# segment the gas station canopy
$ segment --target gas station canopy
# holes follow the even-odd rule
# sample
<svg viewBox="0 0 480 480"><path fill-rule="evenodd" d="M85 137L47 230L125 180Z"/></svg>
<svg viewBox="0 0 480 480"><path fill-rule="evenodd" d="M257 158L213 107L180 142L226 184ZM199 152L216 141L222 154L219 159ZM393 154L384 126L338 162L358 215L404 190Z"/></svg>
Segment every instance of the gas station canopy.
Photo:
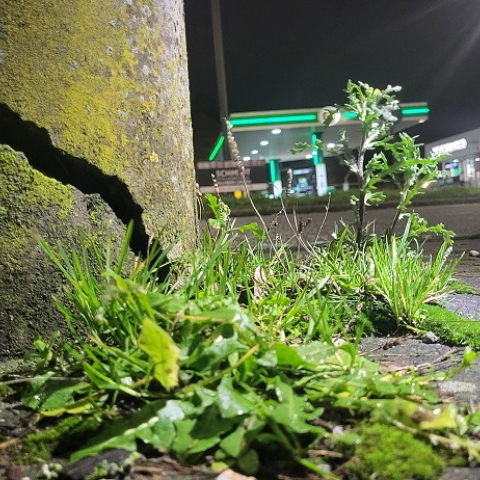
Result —
<svg viewBox="0 0 480 480"><path fill-rule="evenodd" d="M316 148L309 148L302 152L296 153L291 152L297 142L315 144L316 139L321 139L329 151L335 151L335 146L340 140L340 132L345 131L351 148L356 148L361 144L362 126L355 113L344 110L335 111L332 118L333 106L309 109L234 113L230 115L229 122L247 173L242 176L237 170L237 166L231 158L224 159L224 136L220 135L216 144L207 161L197 162L197 178L202 192L216 191L232 192L245 190L247 182L249 190L265 191L270 188L272 196L279 196L283 192L282 173L287 169L292 171L294 182L298 190L313 192L320 196L328 192L327 171L323 157L328 157L330 152L318 152ZM393 113L398 119L392 127L392 134L428 120L429 109L426 103L400 104L399 110ZM212 186L211 176L217 180L217 187ZM282 167L285 162L290 162L288 166ZM330 120L326 127L326 119Z"/></svg>
<svg viewBox="0 0 480 480"><path fill-rule="evenodd" d="M360 123L352 112L340 112L327 128L324 123L332 106L312 109L267 111L236 113L230 114L230 124L241 155L247 159L274 159L283 162L305 159L305 156L312 153L307 151L293 155L290 151L297 142L312 142L312 134L321 133L323 142L327 145L338 143L340 131L345 130L353 148L358 147L361 134ZM428 118L429 109L427 103L415 103L401 104L399 110L393 114L399 119L394 126L392 133L404 130L419 123L425 122ZM223 160L222 147L224 137L220 136L208 160Z"/></svg>

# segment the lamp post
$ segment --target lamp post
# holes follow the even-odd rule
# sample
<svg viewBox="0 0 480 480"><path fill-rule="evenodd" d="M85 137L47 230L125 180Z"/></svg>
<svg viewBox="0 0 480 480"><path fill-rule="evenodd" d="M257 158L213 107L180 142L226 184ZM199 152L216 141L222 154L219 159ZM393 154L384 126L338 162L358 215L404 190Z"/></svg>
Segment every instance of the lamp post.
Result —
<svg viewBox="0 0 480 480"><path fill-rule="evenodd" d="M211 10L214 48L217 89L219 105L219 113L222 133L225 139L222 147L224 160L229 160L230 156L227 138L227 121L229 116L228 111L228 101L225 68L224 57L223 40L221 20L220 0L211 0Z"/></svg>

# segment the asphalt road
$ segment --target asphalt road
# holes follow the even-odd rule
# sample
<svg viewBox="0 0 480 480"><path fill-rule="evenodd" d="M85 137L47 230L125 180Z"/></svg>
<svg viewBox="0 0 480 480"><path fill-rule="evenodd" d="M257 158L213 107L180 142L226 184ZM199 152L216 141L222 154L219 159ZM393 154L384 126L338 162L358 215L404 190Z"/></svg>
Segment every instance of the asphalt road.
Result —
<svg viewBox="0 0 480 480"><path fill-rule="evenodd" d="M480 203L416 207L414 210L418 213L431 225L443 223L446 229L453 230L456 236L452 254L452 259L464 255L460 268L472 266L476 267L477 275L480 270L480 258L473 258L468 255L471 250L480 250ZM352 211L343 212L321 212L303 213L296 216L292 214L288 215L288 221L285 215L266 215L262 217L273 240L278 235L285 242L295 242L295 233L300 222L309 222L302 232L303 239L309 242L331 240L336 225L340 226L342 221L350 224L355 220ZM366 220L373 223L374 232L381 233L390 225L396 209L371 208L367 210ZM433 236L425 245L425 252L435 254L438 250L441 238ZM240 226L255 222L260 223L257 216L235 217L235 225ZM403 219L398 222L396 233L402 232L407 220Z"/></svg>
<svg viewBox="0 0 480 480"><path fill-rule="evenodd" d="M453 230L459 238L478 238L480 244L480 203L469 204L430 206L418 207L414 209L432 225L443 223L447 229ZM311 222L303 233L305 239L311 241L318 237L321 241L331 239L331 235L334 230L334 225L342 221L348 223L353 222L354 218L352 211L344 212L330 212L326 213L316 212L298 215L297 224L310 218ZM374 227L377 232L381 232L389 226L395 213L395 209L381 209L373 207L367 210L366 218L367 222L374 222ZM267 226L271 226L276 217L278 224L278 232L285 240L293 236L292 230L288 225L284 215L267 215L263 217ZM240 217L236 219L236 226L244 225L254 221L258 221L257 217ZM294 216L289 214L290 222L295 226ZM399 222L399 229L406 224L404 220Z"/></svg>

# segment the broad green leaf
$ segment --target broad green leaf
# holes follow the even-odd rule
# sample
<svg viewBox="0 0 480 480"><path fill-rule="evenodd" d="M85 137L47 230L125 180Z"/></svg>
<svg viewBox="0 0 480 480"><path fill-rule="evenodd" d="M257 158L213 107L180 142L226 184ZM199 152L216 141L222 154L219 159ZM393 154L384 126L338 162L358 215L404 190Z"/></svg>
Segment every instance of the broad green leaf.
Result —
<svg viewBox="0 0 480 480"><path fill-rule="evenodd" d="M244 449L246 445L245 438L246 428L240 425L236 430L226 437L221 441L220 446L226 453L232 457L237 458Z"/></svg>
<svg viewBox="0 0 480 480"><path fill-rule="evenodd" d="M278 343L274 346L277 358L278 365L285 366L295 367L302 366L307 366L308 364L301 356L297 350L297 349L288 346L283 343Z"/></svg>
<svg viewBox="0 0 480 480"><path fill-rule="evenodd" d="M212 405L204 410L202 413L198 412L191 418L186 418L176 423L177 432L172 445L172 449L183 459L187 459L192 455L205 452L220 443L222 436L234 428L240 419L236 418L232 419L226 419L221 417L219 409L216 405Z"/></svg>
<svg viewBox="0 0 480 480"><path fill-rule="evenodd" d="M245 353L248 349L248 347L238 341L234 338L226 338L217 337L217 339L210 345L205 348L200 345L201 352L197 359L193 358L192 361L187 361L184 365L199 371L211 371L217 369L220 363L226 360L232 353L237 352L241 354Z"/></svg>
<svg viewBox="0 0 480 480"><path fill-rule="evenodd" d="M191 434L196 438L206 438L212 436L220 436L228 432L242 420L239 417L226 419L222 417L220 410L216 404L212 404L212 405L204 409L203 413L195 415L196 422Z"/></svg>
<svg viewBox="0 0 480 480"><path fill-rule="evenodd" d="M274 421L297 433L304 433L313 432L317 434L322 434L325 432L322 428L311 425L306 422L319 417L323 413L323 409L319 408L314 410L308 402L303 396L296 395L291 387L287 383L283 382L277 376L275 387L275 391L281 403L274 404L269 406L270 416Z"/></svg>
<svg viewBox="0 0 480 480"><path fill-rule="evenodd" d="M150 443L155 447L164 446L162 442L169 443L157 435L163 430L170 436L166 438L171 439L171 431L164 425L169 419L165 417L172 415L170 422L177 421L184 417L182 409L175 408L179 402L166 402L162 400L148 404L128 417L114 421L103 430L101 434L87 442L86 447L79 450L71 456L70 461L74 462L82 458L96 455L105 450L115 448L121 448L132 451L137 449L137 439L142 439ZM161 426L156 426L160 420ZM154 427L158 428L155 432ZM166 407L166 411L162 412Z"/></svg>
<svg viewBox="0 0 480 480"><path fill-rule="evenodd" d="M468 366L477 358L478 354L469 347L466 347L463 354L463 364L465 364L461 366Z"/></svg>
<svg viewBox="0 0 480 480"><path fill-rule="evenodd" d="M180 353L179 349L169 335L165 331L149 318L145 318L142 324L141 332L138 338L138 344L140 348L150 356L154 364L154 376L167 391L178 385L179 363Z"/></svg>
<svg viewBox="0 0 480 480"><path fill-rule="evenodd" d="M29 383L22 397L22 402L28 407L42 412L48 410L54 410L67 407L70 404L75 404L74 395L79 392L86 392L89 386L89 383L70 380L52 380L47 377L43 379L34 380Z"/></svg>
<svg viewBox="0 0 480 480"><path fill-rule="evenodd" d="M295 350L301 358L303 358L305 362L318 365L325 364L330 357L334 354L337 348L331 345L319 341L315 341L307 345L303 345L299 347Z"/></svg>
<svg viewBox="0 0 480 480"><path fill-rule="evenodd" d="M277 355L275 350L272 349L268 349L262 356L257 359L258 364L265 367L275 367L277 364Z"/></svg>
<svg viewBox="0 0 480 480"><path fill-rule="evenodd" d="M420 422L419 427L423 430L439 430L450 429L459 430L463 434L466 430L466 420L459 414L458 407L454 404L448 404L441 407L438 407L433 410L429 410L428 415L426 415L426 419Z"/></svg>
<svg viewBox="0 0 480 480"><path fill-rule="evenodd" d="M250 449L242 455L238 460L238 465L243 472L248 475L254 475L258 470L260 464L257 452L252 449Z"/></svg>
<svg viewBox="0 0 480 480"><path fill-rule="evenodd" d="M166 449L170 448L176 434L175 422L180 421L186 416L181 406L182 402L172 400L166 402L166 406L157 412L158 420L152 427L152 431L156 436L156 440L151 442L154 447L157 448L161 447Z"/></svg>
<svg viewBox="0 0 480 480"><path fill-rule="evenodd" d="M217 404L221 412L222 418L230 418L245 415L251 412L254 406L247 400L245 396L240 394L232 385L232 379L228 377L224 377L221 382L218 388L218 395Z"/></svg>

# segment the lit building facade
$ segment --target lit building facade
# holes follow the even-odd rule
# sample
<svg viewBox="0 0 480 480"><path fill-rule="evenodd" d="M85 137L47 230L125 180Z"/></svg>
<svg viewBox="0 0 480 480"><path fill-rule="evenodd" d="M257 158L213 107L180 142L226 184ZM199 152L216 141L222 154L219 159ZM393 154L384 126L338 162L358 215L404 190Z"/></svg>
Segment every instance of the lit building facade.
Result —
<svg viewBox="0 0 480 480"><path fill-rule="evenodd" d="M480 187L480 128L445 138L439 140L425 145L425 155L431 157L446 154L449 156L439 161L440 177L440 181L446 185L450 184L467 185Z"/></svg>

